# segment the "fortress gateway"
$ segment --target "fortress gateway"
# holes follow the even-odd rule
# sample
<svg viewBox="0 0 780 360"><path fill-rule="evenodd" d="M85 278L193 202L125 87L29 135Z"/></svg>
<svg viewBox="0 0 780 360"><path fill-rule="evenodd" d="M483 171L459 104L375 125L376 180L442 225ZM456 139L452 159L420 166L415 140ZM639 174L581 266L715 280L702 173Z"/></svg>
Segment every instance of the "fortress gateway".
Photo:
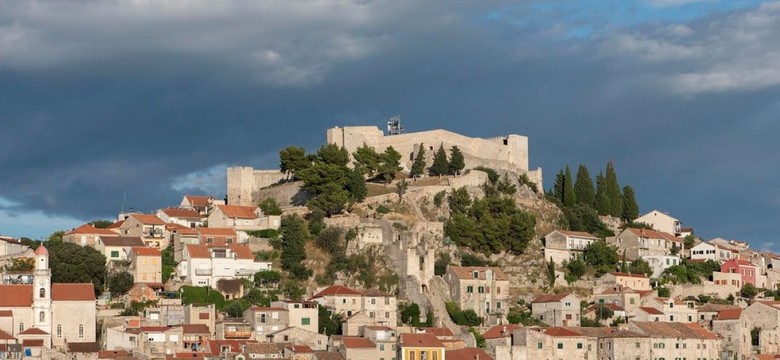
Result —
<svg viewBox="0 0 780 360"><path fill-rule="evenodd" d="M440 129L425 131L387 135L376 126L349 126L329 128L326 133L326 142L345 147L350 154L365 143L380 152L391 146L403 155L401 165L405 171L409 170L421 145L425 147L427 165L431 166L434 153L442 144L447 152L453 146L457 146L464 154L466 169L483 166L502 172L510 172L516 174L527 174L530 180L538 184L538 188L542 188L542 168L528 169L528 137L514 134L486 139L469 137L445 130ZM258 201L253 196L257 190L275 183L286 177L278 170L256 170L250 167L232 167L227 169L227 185L228 203L236 205L250 205Z"/></svg>

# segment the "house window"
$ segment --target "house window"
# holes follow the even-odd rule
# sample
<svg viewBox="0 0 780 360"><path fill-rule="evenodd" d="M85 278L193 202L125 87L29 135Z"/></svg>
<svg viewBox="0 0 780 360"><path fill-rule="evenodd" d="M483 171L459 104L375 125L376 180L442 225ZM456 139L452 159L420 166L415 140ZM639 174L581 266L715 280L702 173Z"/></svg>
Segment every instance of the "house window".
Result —
<svg viewBox="0 0 780 360"><path fill-rule="evenodd" d="M232 237L228 237L227 239L226 237L226 243L228 244L232 244L233 240Z"/></svg>
<svg viewBox="0 0 780 360"><path fill-rule="evenodd" d="M467 286L466 291L468 293L473 293L473 286Z"/></svg>
<svg viewBox="0 0 780 360"><path fill-rule="evenodd" d="M635 299L633 298L630 299L630 303L631 305L635 304Z"/></svg>
<svg viewBox="0 0 780 360"><path fill-rule="evenodd" d="M21 322L19 324L19 333L23 332L24 330L24 324L25 323Z"/></svg>
<svg viewBox="0 0 780 360"><path fill-rule="evenodd" d="M566 302L565 305L566 307L570 307L571 305L571 303L570 302Z"/></svg>
<svg viewBox="0 0 780 360"><path fill-rule="evenodd" d="M78 328L78 334L79 338L83 338L84 336L84 328L83 324L80 324Z"/></svg>
<svg viewBox="0 0 780 360"><path fill-rule="evenodd" d="M483 286L479 286L478 289L478 293L483 293L485 292L485 288Z"/></svg>
<svg viewBox="0 0 780 360"><path fill-rule="evenodd" d="M384 344L380 344L380 351L384 351L385 349L384 348Z"/></svg>
<svg viewBox="0 0 780 360"><path fill-rule="evenodd" d="M496 302L496 309L501 309L501 302Z"/></svg>
<svg viewBox="0 0 780 360"><path fill-rule="evenodd" d="M537 345L537 349L543 349L543 344L542 342L538 342Z"/></svg>
<svg viewBox="0 0 780 360"><path fill-rule="evenodd" d="M119 251L111 251L111 257L114 258L118 258L119 256Z"/></svg>
<svg viewBox="0 0 780 360"><path fill-rule="evenodd" d="M206 242L210 244L211 243L213 243L213 237L207 237L207 241Z"/></svg>
<svg viewBox="0 0 780 360"><path fill-rule="evenodd" d="M577 349L582 349L583 347L582 343L580 342L578 342L577 345Z"/></svg>
<svg viewBox="0 0 780 360"><path fill-rule="evenodd" d="M636 348L640 348L640 342L636 342L635 345Z"/></svg>
<svg viewBox="0 0 780 360"><path fill-rule="evenodd" d="M564 343L561 342L557 343L557 349L563 349L563 344Z"/></svg>
<svg viewBox="0 0 780 360"><path fill-rule="evenodd" d="M376 304L376 299L372 298L371 300L371 304L374 305Z"/></svg>
<svg viewBox="0 0 780 360"><path fill-rule="evenodd" d="M302 318L301 321L301 325L310 325L311 321L310 322L310 318L306 317L308 318Z"/></svg>
<svg viewBox="0 0 780 360"><path fill-rule="evenodd" d="M44 322L45 320L45 312L41 311L39 314L39 320L40 322Z"/></svg>
<svg viewBox="0 0 780 360"><path fill-rule="evenodd" d="M473 272L473 277L474 279L478 279L479 277L479 273L476 271Z"/></svg>
<svg viewBox="0 0 780 360"><path fill-rule="evenodd" d="M58 338L61 338L62 336L62 325L60 324L58 324L56 328L56 334Z"/></svg>

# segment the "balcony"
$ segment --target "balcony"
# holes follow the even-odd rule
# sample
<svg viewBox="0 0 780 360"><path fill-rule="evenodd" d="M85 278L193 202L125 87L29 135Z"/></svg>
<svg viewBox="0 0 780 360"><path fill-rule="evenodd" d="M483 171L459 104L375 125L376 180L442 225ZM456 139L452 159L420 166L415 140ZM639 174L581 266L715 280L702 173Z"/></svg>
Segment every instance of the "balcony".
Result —
<svg viewBox="0 0 780 360"><path fill-rule="evenodd" d="M227 339L247 339L251 338L252 333L251 328L247 327L246 328L242 327L237 329L224 330L224 337Z"/></svg>
<svg viewBox="0 0 780 360"><path fill-rule="evenodd" d="M238 269L236 270L235 271L235 276L250 276L254 274L254 271L247 269Z"/></svg>
<svg viewBox="0 0 780 360"><path fill-rule="evenodd" d="M211 276L212 274L212 269L195 269L195 275L204 276Z"/></svg>

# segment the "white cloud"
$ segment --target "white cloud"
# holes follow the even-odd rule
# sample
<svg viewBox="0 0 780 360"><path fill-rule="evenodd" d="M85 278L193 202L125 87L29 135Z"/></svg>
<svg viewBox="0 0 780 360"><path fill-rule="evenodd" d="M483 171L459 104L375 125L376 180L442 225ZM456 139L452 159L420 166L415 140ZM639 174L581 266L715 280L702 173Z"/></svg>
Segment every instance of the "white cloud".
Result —
<svg viewBox="0 0 780 360"><path fill-rule="evenodd" d="M686 45L675 43L671 40L655 38L650 38L638 35L624 34L617 34L607 39L601 47L601 53L610 56L618 56L629 54L639 58L641 61L652 63L670 61L676 61L694 58L703 55L705 49L697 45Z"/></svg>

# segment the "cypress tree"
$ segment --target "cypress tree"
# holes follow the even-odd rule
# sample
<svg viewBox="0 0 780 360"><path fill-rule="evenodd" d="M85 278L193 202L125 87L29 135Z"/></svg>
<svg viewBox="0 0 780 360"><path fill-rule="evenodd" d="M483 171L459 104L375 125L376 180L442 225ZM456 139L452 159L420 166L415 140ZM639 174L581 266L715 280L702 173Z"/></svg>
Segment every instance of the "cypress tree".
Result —
<svg viewBox="0 0 780 360"><path fill-rule="evenodd" d="M569 166L567 164L564 177L563 198L563 202L564 206L571 207L576 203L576 199L574 189L572 182L572 178Z"/></svg>
<svg viewBox="0 0 780 360"><path fill-rule="evenodd" d="M461 171L465 166L465 161L464 156L457 146L452 146L450 154L449 166L449 170L450 174L455 175L459 175Z"/></svg>
<svg viewBox="0 0 780 360"><path fill-rule="evenodd" d="M577 203L592 207L595 200L595 191L593 185L592 179L587 168L583 165L580 165L578 170L574 187L575 196Z"/></svg>
<svg viewBox="0 0 780 360"><path fill-rule="evenodd" d="M443 147L442 143L437 151L434 155L433 159L433 163L430 170L433 175L439 175L439 176L447 174L449 168L449 164L446 153Z"/></svg>
<svg viewBox="0 0 780 360"><path fill-rule="evenodd" d="M556 175L556 180L552 189L552 193L553 197L562 203L563 202L564 180L565 176L562 168Z"/></svg>
<svg viewBox="0 0 780 360"><path fill-rule="evenodd" d="M623 213L623 200L616 173L612 161L609 161L606 169L606 193L609 200L609 214L614 217L622 217Z"/></svg>
<svg viewBox="0 0 780 360"><path fill-rule="evenodd" d="M595 207L599 215L609 215L610 211L610 203L606 193L606 188L605 179L601 172L596 176L597 191L596 189Z"/></svg>
<svg viewBox="0 0 780 360"><path fill-rule="evenodd" d="M625 186L623 189L623 202L624 208L622 217L624 221L629 222L634 220L639 217L639 207L637 202L635 198L635 192L631 186Z"/></svg>
<svg viewBox="0 0 780 360"><path fill-rule="evenodd" d="M423 174L426 163L425 160L426 155L425 152L424 144L421 143L419 147L418 153L416 154L414 162L410 170L410 176L418 176Z"/></svg>

